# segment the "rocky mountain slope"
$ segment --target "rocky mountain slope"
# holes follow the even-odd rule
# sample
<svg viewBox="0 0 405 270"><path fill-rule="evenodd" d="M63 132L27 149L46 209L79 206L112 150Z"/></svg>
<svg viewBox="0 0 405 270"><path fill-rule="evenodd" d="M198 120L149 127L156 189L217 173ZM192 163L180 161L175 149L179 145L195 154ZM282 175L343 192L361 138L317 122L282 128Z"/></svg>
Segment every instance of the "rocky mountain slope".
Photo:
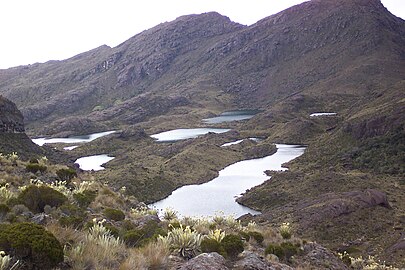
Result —
<svg viewBox="0 0 405 270"><path fill-rule="evenodd" d="M378 0L332 1L328 0L318 1L313 0L264 19L249 27L239 25L216 13L184 16L140 33L115 48L103 46L63 61L54 61L0 71L0 93L14 101L23 112L30 132L52 134L63 132L86 132L103 129L108 126L134 125L163 114L177 114L176 108L186 108L189 112L202 107L214 112L222 108L244 107L266 109L281 101L299 97L304 108L327 109L343 112L368 102L365 96L378 96L403 78L405 33L403 21L389 13Z"/></svg>
<svg viewBox="0 0 405 270"><path fill-rule="evenodd" d="M45 153L38 146L34 144L24 132L24 125L22 113L17 109L16 105L4 97L0 96L0 153L5 154L11 154L15 152L22 155L22 157L27 157L33 155L38 155L41 153Z"/></svg>

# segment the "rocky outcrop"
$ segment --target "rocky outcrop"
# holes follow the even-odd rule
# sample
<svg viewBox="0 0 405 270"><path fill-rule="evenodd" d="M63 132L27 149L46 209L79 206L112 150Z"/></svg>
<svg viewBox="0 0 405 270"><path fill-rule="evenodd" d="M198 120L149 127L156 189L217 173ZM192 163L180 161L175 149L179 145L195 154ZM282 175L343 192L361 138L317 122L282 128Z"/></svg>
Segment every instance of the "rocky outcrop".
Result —
<svg viewBox="0 0 405 270"><path fill-rule="evenodd" d="M215 252L211 253L205 253L201 254L194 258L190 260L182 266L181 266L180 270L226 270L230 269L226 266L226 260L222 256Z"/></svg>
<svg viewBox="0 0 405 270"><path fill-rule="evenodd" d="M373 189L369 189L364 191L355 191L340 193L330 193L324 194L314 199L302 201L294 208L293 214L300 222L300 227L304 230L309 227L313 226L325 220L336 218L343 215L347 215L358 210L379 206L381 206L389 209L390 207L386 193Z"/></svg>
<svg viewBox="0 0 405 270"><path fill-rule="evenodd" d="M0 96L0 133L3 132L11 133L20 132L24 132L24 128L23 117L21 113L17 108L15 104L8 100Z"/></svg>
<svg viewBox="0 0 405 270"><path fill-rule="evenodd" d="M295 262L299 265L307 265L309 269L320 269L339 270L343 270L350 269L344 264L345 263L329 250L322 246L316 243L309 243L304 246L303 254L297 257Z"/></svg>
<svg viewBox="0 0 405 270"><path fill-rule="evenodd" d="M233 269L244 270L292 270L295 269L287 265L275 262L269 262L267 261L256 253L249 251L244 251L241 255L242 259L241 259L237 262L236 263Z"/></svg>

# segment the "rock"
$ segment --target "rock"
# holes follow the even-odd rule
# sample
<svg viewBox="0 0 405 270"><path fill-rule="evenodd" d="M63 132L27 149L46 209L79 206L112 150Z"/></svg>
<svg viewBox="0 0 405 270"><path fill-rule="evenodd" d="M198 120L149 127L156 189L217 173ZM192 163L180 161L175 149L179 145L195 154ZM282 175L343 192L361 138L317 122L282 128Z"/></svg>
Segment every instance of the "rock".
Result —
<svg viewBox="0 0 405 270"><path fill-rule="evenodd" d="M276 262L269 262L264 259L257 254L250 251L245 251L241 254L242 258L242 259L237 262L234 267L234 269L245 270L293 270L293 268L287 265L278 263Z"/></svg>
<svg viewBox="0 0 405 270"><path fill-rule="evenodd" d="M399 250L405 250L405 237L404 237L401 239L395 244L389 248L388 249L387 251L391 253L394 252L398 251Z"/></svg>
<svg viewBox="0 0 405 270"><path fill-rule="evenodd" d="M215 252L211 253L205 253L201 254L194 258L190 260L179 269L181 270L226 270L230 269L226 266L224 257Z"/></svg>
<svg viewBox="0 0 405 270"><path fill-rule="evenodd" d="M374 189L368 189L364 191L355 191L340 193L330 193L324 194L314 199L311 199L300 202L294 209L295 214L300 221L300 227L304 229L312 226L324 220L335 218L343 215L347 215L361 209L379 206L385 207L390 209L391 208L385 193Z"/></svg>
<svg viewBox="0 0 405 270"><path fill-rule="evenodd" d="M48 219L48 215L44 213L40 213L35 215L31 218L31 220L32 222L37 224L42 225L46 224L46 223Z"/></svg>
<svg viewBox="0 0 405 270"><path fill-rule="evenodd" d="M159 223L161 222L158 216L156 215L147 215L139 218L135 221L135 224L140 227L142 227L146 226L149 222L153 221L157 223Z"/></svg>
<svg viewBox="0 0 405 270"><path fill-rule="evenodd" d="M18 110L16 105L7 99L6 99L1 96L0 97L0 131L1 133L6 132L10 133L19 132L24 132L24 128L23 117L20 111Z"/></svg>
<svg viewBox="0 0 405 270"><path fill-rule="evenodd" d="M329 250L322 246L316 243L309 243L304 246L304 251L302 255L296 257L294 261L298 265L308 265L308 269L319 269L342 270L349 269L342 260L341 260L334 254Z"/></svg>

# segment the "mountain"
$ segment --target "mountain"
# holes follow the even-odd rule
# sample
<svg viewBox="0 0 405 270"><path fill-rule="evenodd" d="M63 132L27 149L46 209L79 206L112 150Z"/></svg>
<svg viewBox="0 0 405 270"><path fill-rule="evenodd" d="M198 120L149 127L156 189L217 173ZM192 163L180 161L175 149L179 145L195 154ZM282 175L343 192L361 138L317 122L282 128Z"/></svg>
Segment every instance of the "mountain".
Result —
<svg viewBox="0 0 405 270"><path fill-rule="evenodd" d="M54 61L0 71L0 93L12 100L22 109L29 133L44 134L88 132L144 122L156 116L175 113L175 108L206 108L212 111L237 107L266 109L283 100L299 97L308 105L316 104L315 108L338 111L351 110L353 104L361 105L366 95L377 96L403 79L404 41L404 22L387 11L378 0L332 1L325 0L307 2L264 19L249 27L234 23L217 13L184 16L140 33L115 48L103 46L63 61Z"/></svg>
<svg viewBox="0 0 405 270"><path fill-rule="evenodd" d="M27 157L33 155L39 155L44 153L38 146L34 144L24 132L24 125L22 113L17 109L16 105L4 97L0 96L0 153L5 155L15 152L23 157Z"/></svg>
<svg viewBox="0 0 405 270"><path fill-rule="evenodd" d="M143 201L153 201L163 198L179 186L205 182L214 177L221 168L242 159L270 154L274 142L308 144L304 155L288 164L290 171L281 173L270 172L271 180L246 192L238 202L263 212L261 216L244 218L277 225L289 220L300 235L317 241L337 252L347 251L353 255L374 255L387 262L403 265L401 241L405 223L404 176L405 148L405 22L391 14L378 0L312 0L293 7L248 26L240 25L217 13L184 16L140 33L114 48L103 46L66 60L0 70L0 93L17 104L25 117L28 133L32 135L70 135L117 129L117 133L76 149L70 153L72 159L84 155L109 153L117 157L95 176L119 189L125 186L128 193ZM159 145L147 135L168 129L204 126L201 119L232 109L257 109L261 112L248 121L220 125L235 130L218 136L210 134L197 139ZM223 142L258 136L263 141L246 143L225 150L219 147ZM313 112L333 112L338 114L332 117L310 117Z"/></svg>

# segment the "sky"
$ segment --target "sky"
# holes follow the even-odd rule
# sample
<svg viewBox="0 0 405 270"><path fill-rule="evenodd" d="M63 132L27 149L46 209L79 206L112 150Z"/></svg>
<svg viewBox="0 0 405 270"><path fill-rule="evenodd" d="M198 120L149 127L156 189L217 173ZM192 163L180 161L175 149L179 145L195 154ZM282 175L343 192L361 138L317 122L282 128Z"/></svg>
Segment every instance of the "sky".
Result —
<svg viewBox="0 0 405 270"><path fill-rule="evenodd" d="M166 21L171 21L182 15L195 14L212 11L216 11L236 22L247 25L251 25L261 19L281 11L291 6L304 2L304 0L146 0L42 0L0 0L0 69L52 60L62 60L105 44L114 47L140 32ZM382 0L383 4L394 14L399 17L405 18L405 0Z"/></svg>

